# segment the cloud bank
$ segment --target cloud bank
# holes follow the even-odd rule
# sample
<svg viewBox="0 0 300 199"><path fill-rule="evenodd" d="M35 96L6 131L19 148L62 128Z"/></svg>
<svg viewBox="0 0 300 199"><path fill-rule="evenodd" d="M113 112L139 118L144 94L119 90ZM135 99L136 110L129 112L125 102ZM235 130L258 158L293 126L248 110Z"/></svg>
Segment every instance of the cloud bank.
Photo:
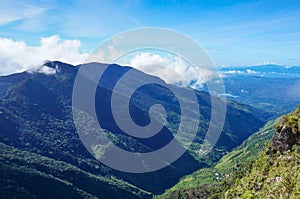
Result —
<svg viewBox="0 0 300 199"><path fill-rule="evenodd" d="M190 86L194 88L201 88L205 82L213 77L212 71L202 68L198 68L197 70L192 66L185 61L180 57L176 56L168 57L164 57L158 54L155 54L146 52L138 54L131 59L129 65L148 74L153 75L159 77L168 83L186 86Z"/></svg>
<svg viewBox="0 0 300 199"><path fill-rule="evenodd" d="M45 60L60 61L74 65L81 64L87 62L95 61L103 63L110 63L115 62L121 65L128 65L151 75L157 76L159 77L168 83L184 86L190 86L197 89L202 87L205 82L213 77L212 72L203 68L197 70L183 59L178 56L165 56L158 54L146 52L138 53L131 57L118 62L118 59L114 60L114 58L119 56L123 53L109 45L105 51L101 51L94 54L82 53L80 52L81 42L78 40L63 40L57 35L41 38L39 46L31 46L23 41L15 41L11 39L4 38L0 38L0 75L6 75L24 71L32 71L41 72L48 75L55 74L57 71L43 66Z"/></svg>
<svg viewBox="0 0 300 199"><path fill-rule="evenodd" d="M6 75L23 71L28 70L32 70L36 69L43 64L45 60L55 60L64 62L76 65L83 63L86 58L88 54L86 53L80 53L79 48L80 50L81 42L78 40L62 40L59 36L55 35L49 37L41 38L39 46L32 46L28 45L23 41L15 41L11 39L4 38L0 38L0 75Z"/></svg>

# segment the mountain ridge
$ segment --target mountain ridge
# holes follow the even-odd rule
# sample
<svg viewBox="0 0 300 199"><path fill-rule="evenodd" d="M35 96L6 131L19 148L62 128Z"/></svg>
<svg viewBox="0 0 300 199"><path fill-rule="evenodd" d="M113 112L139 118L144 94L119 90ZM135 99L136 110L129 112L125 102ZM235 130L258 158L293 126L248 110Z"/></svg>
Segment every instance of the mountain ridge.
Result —
<svg viewBox="0 0 300 199"><path fill-rule="evenodd" d="M73 82L77 74L78 68L59 62L52 62L56 70L54 74L45 74L38 72L22 73L5 77L0 77L0 84L5 91L5 96L0 99L0 124L0 142L9 146L17 148L22 151L27 151L73 165L92 175L112 177L117 179L121 179L127 183L152 194L159 194L177 182L179 178L200 168L208 166L213 162L221 157L225 150L229 150L263 125L266 117L261 113L257 112L254 108L233 102L228 103L228 111L230 115L226 121L224 130L216 147L206 159L197 159L196 152L203 140L203 136L210 116L210 106L209 95L204 92L196 92L198 101L201 109L201 114L199 131L194 142L189 150L170 166L155 172L143 174L131 174L115 171L98 162L85 148L78 137L73 123L71 111ZM164 96L161 88L154 86L139 90L139 95L134 96L133 102L137 105L131 107L133 115L137 117L139 121L143 120L147 121L148 115L145 111L147 107L156 102L164 105L169 111L169 125L176 130L178 119L178 114L174 96ZM108 133L112 136L116 146L130 150L130 146L146 146L155 150L155 143L164 143L164 139L155 139L147 142L132 138L116 131L112 122L106 117ZM117 81L120 76L132 68L113 65L104 78L98 89L103 95L97 99L102 100L111 95L112 81ZM153 77L140 72L140 81ZM240 121L240 126L233 125ZM104 107L107 112L109 107Z"/></svg>

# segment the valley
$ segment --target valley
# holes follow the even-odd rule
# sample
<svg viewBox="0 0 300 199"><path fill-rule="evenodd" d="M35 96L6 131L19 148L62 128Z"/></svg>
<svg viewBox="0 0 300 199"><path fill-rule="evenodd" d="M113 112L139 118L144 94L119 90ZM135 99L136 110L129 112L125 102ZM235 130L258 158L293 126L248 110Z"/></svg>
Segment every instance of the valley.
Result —
<svg viewBox="0 0 300 199"><path fill-rule="evenodd" d="M119 198L150 198L154 197L165 198L191 198L198 196L207 197L222 184L224 179L241 169L243 164L254 161L261 150L265 148L266 143L272 136L274 132L273 126L280 120L271 120L276 116L284 113L292 108L292 102L286 103L275 111L272 107L256 101L269 100L269 98L259 99L254 94L244 98L241 102L258 106L254 107L233 101L227 101L227 114L224 128L218 141L212 151L206 156L202 157L197 155L204 138L210 116L210 103L209 94L204 91L195 91L200 109L200 122L197 134L190 148L176 161L169 166L157 171L140 174L121 172L110 168L95 159L84 146L76 132L71 113L72 87L79 67L85 67L85 65L74 66L60 62L47 62L44 67L54 68L58 71L52 76L37 72L26 72L0 77L1 98L0 102L1 182L1 194L11 197L22 195L32 198L51 198L55 197L66 198L85 198L100 197L108 198L112 195ZM106 74L98 84L96 98L100 103L96 108L98 116L103 125L103 131L118 147L131 151L146 152L156 150L174 138L173 132L164 129L157 135L146 141L128 135L118 128L109 109L110 98L114 85L123 74L134 69L117 65L111 65L108 69ZM138 90L132 99L131 116L135 118L137 123L141 124L150 119L146 112L150 106L157 103L167 108L167 129L178 129L179 115L178 102L171 93L159 86L153 85ZM237 85L233 79L231 83L225 79L225 84L227 91L236 94L234 89ZM140 73L140 80L148 80L156 77ZM246 88L250 90L261 82L259 78ZM44 193L49 191L44 184L51 184L54 190L49 194ZM184 137L179 137L179 142L184 146ZM293 78L286 81L295 82ZM28 179L33 183L25 183ZM63 191L68 194L62 196ZM266 84L272 81L267 79Z"/></svg>

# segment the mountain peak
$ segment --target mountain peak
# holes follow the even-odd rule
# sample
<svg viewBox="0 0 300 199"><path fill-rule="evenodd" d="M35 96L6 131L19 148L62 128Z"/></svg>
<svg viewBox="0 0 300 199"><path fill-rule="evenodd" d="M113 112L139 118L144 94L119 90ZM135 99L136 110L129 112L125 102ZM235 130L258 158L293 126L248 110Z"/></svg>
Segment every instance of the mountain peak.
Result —
<svg viewBox="0 0 300 199"><path fill-rule="evenodd" d="M69 64L59 61L47 61L42 65L45 66L46 66L50 68L55 68L70 67L74 67L73 65Z"/></svg>

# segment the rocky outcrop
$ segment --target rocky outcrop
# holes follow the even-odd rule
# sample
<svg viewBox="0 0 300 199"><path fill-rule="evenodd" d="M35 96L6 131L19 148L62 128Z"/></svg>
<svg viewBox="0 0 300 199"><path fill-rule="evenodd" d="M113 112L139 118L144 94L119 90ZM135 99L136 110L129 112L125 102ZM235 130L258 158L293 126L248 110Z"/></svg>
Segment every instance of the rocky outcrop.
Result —
<svg viewBox="0 0 300 199"><path fill-rule="evenodd" d="M286 126L288 125L282 124L277 128L275 133L272 138L271 143L274 150L279 152L282 153L293 148L291 147L297 143L299 138L298 138L297 134L294 133L291 127Z"/></svg>
<svg viewBox="0 0 300 199"><path fill-rule="evenodd" d="M275 125L275 133L272 138L271 143L272 148L273 152L279 151L281 154L286 151L292 149L293 145L297 144L300 145L300 105L298 105L298 109L297 109L290 114L282 117L281 122L280 124Z"/></svg>

